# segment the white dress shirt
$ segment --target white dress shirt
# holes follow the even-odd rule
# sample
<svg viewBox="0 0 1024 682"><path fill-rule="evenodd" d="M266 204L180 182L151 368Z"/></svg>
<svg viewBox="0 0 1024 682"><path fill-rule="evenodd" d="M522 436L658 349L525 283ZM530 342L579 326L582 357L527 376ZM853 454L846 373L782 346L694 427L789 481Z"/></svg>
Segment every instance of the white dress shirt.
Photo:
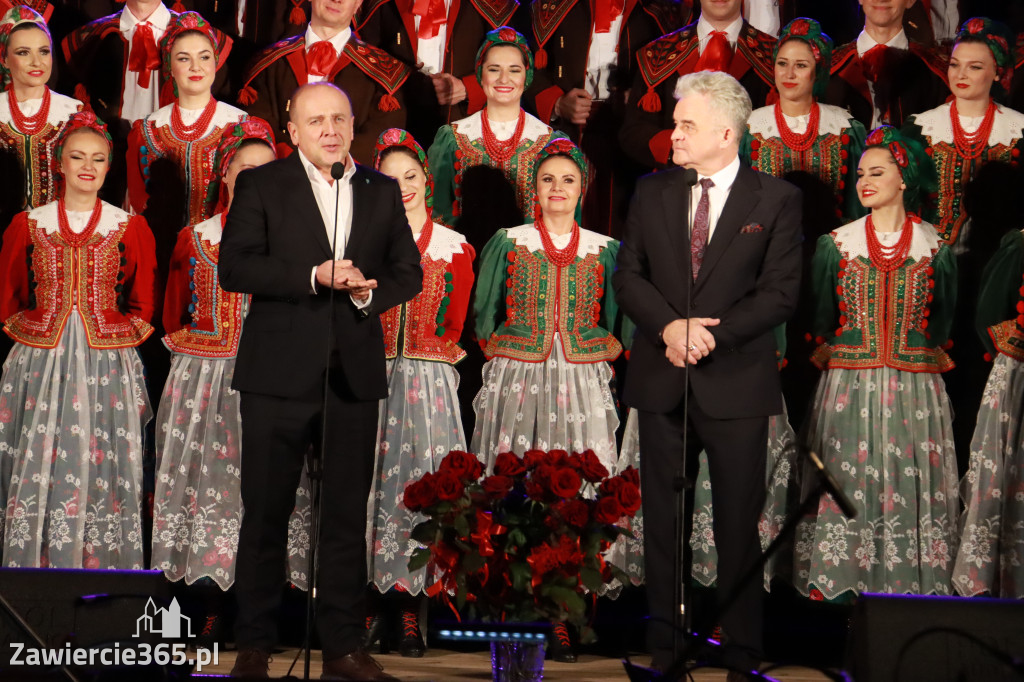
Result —
<svg viewBox="0 0 1024 682"><path fill-rule="evenodd" d="M931 0L931 19L935 40L939 42L953 40L958 32L960 14L957 0Z"/></svg>
<svg viewBox="0 0 1024 682"><path fill-rule="evenodd" d="M610 94L608 83L609 76L617 63L617 51L625 10L612 21L609 31L604 33L595 32L592 26L589 50L587 60L585 90L596 100L606 100Z"/></svg>
<svg viewBox="0 0 1024 682"><path fill-rule="evenodd" d="M308 159L300 150L296 150L311 186L326 232L328 242L331 246L335 260L343 259L352 224L352 215L353 193L351 180L356 170L355 163L350 154L347 160L345 173L337 182L337 188L326 180L318 169ZM359 309L368 306L372 297L372 290L369 297L361 303L352 297L353 302ZM316 275L317 266L313 266L311 277L311 289L315 292L317 288ZM337 244L334 238L335 224L337 224Z"/></svg>
<svg viewBox="0 0 1024 682"><path fill-rule="evenodd" d="M447 25L453 19L449 16L451 5L451 0L444 0L447 21L439 26L439 30L436 36L428 39L418 38L417 42L416 57L417 61L422 64L421 71L428 74L442 73L444 69L444 54L447 38ZM414 15L414 27L418 35L421 17Z"/></svg>
<svg viewBox="0 0 1024 682"><path fill-rule="evenodd" d="M336 57L340 55L352 34L352 29L349 27L341 31L328 41L335 49ZM305 34L305 50L307 54L312 46L312 45L323 40L313 30L311 24L308 24ZM315 75L307 73L307 83L313 83L326 81L328 77Z"/></svg>
<svg viewBox="0 0 1024 682"><path fill-rule="evenodd" d="M691 234L699 201L703 192L699 180L709 177L715 185L708 190L709 200L709 221L708 244L711 241L718 221L740 168L740 161L738 155L734 160L722 169L710 176L698 175L698 183L691 188L690 220Z"/></svg>
<svg viewBox="0 0 1024 682"><path fill-rule="evenodd" d="M160 67L151 71L149 87L144 89L138 85L138 73L128 70L128 63L126 60L122 98L121 117L130 122L144 118L159 109ZM121 13L119 29L128 45L128 55L130 59L132 41L136 26L147 23L151 28L159 52L160 41L166 30L171 18L170 12L163 4L159 4L153 12L144 22L135 17L126 5Z"/></svg>
<svg viewBox="0 0 1024 682"><path fill-rule="evenodd" d="M856 44L858 56L862 57L869 50L879 44L866 31L862 31L859 35ZM875 103L875 95L874 84L868 80L868 86L872 101L872 119L871 130L882 124L882 113ZM905 50L909 49L909 40L902 28L894 37L885 43L886 47Z"/></svg>
<svg viewBox="0 0 1024 682"><path fill-rule="evenodd" d="M744 0L744 15L749 23L759 30L770 35L777 37L781 27L781 22L779 8L779 0Z"/></svg>
<svg viewBox="0 0 1024 682"><path fill-rule="evenodd" d="M705 18L702 13L698 21L696 30L699 41L699 49L702 54L710 39L711 34L715 29ZM737 19L725 29L730 46L734 48L738 40L743 24L743 19L741 17Z"/></svg>

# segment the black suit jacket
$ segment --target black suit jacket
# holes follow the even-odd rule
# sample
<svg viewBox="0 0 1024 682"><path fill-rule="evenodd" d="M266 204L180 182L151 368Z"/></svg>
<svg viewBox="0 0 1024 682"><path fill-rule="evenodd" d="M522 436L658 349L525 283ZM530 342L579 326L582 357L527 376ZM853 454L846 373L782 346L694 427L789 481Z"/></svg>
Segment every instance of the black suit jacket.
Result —
<svg viewBox="0 0 1024 682"><path fill-rule="evenodd" d="M635 190L613 280L619 306L637 324L623 396L626 403L641 410L663 413L676 409L683 397L684 370L669 363L658 335L670 321L688 317L720 318L720 325L708 328L716 339L716 350L690 369L692 391L702 410L717 420L781 414L782 407L773 328L793 315L798 298L801 264L801 200L799 190L786 182L741 166L706 251L697 281L693 283L690 311L686 305L688 289L692 285L686 191L682 169L672 169L641 178Z"/></svg>
<svg viewBox="0 0 1024 682"><path fill-rule="evenodd" d="M240 174L220 247L219 278L224 290L251 293L253 298L241 337L232 387L237 390L283 397L295 397L309 392L322 380L327 346L326 334L329 316L329 290L323 287L311 294L311 269L332 258L329 239L308 178L297 153ZM333 342L346 382L358 399L371 400L386 397L384 345L379 313L413 298L422 288L420 257L406 219L396 182L359 164L351 180L353 194L352 225L344 256L377 284L369 307L359 311L346 293L336 291Z"/></svg>

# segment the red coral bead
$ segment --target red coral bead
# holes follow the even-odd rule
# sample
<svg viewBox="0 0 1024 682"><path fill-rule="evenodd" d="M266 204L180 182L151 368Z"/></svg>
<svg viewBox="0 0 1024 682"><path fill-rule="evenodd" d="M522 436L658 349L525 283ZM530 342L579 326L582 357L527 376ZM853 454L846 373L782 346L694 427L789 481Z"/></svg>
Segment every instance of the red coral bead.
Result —
<svg viewBox="0 0 1024 682"><path fill-rule="evenodd" d="M507 255L507 259L511 262L515 262L517 258L517 253L514 251L509 251Z"/></svg>

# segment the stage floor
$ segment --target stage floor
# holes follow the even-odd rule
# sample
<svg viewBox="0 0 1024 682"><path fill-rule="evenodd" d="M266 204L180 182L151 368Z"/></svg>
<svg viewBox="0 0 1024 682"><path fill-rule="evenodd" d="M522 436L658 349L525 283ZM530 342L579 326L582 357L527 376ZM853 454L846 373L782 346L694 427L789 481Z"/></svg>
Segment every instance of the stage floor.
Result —
<svg viewBox="0 0 1024 682"><path fill-rule="evenodd" d="M484 651L468 653L433 648L421 659L403 658L397 654L375 656L389 674L395 675L404 682L479 682L491 679L490 654ZM548 661L545 665L544 680L560 682L602 682L627 679L621 660L584 654L576 664L567 664ZM301 679L303 667L303 658L300 650L288 649L274 655L270 668L271 677L284 677L297 654L298 658L291 675ZM771 671L770 675L783 682L816 682L829 679L821 673L807 668L788 667ZM203 673L224 674L229 672L234 662L235 652L221 652L219 666L204 669ZM716 682L725 680L725 672L718 670L703 670L695 673L692 678L698 682ZM320 651L314 651L311 660L311 679L320 679ZM645 665L650 660L645 655L636 661Z"/></svg>

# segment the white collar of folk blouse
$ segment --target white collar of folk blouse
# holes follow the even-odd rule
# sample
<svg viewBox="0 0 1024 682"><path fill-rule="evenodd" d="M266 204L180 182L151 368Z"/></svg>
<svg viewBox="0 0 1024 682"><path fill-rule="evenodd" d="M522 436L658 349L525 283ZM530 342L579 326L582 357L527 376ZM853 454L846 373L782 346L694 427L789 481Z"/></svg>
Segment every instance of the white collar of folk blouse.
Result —
<svg viewBox="0 0 1024 682"><path fill-rule="evenodd" d="M988 142L989 146L1001 145L1011 146L1024 135L1024 114L997 103L993 125ZM921 127L922 133L934 144L940 142L954 144L954 139L950 114L951 104L947 102L933 109L914 116L912 121ZM977 130L982 118L968 119L961 116L961 122L974 121L967 133Z"/></svg>

